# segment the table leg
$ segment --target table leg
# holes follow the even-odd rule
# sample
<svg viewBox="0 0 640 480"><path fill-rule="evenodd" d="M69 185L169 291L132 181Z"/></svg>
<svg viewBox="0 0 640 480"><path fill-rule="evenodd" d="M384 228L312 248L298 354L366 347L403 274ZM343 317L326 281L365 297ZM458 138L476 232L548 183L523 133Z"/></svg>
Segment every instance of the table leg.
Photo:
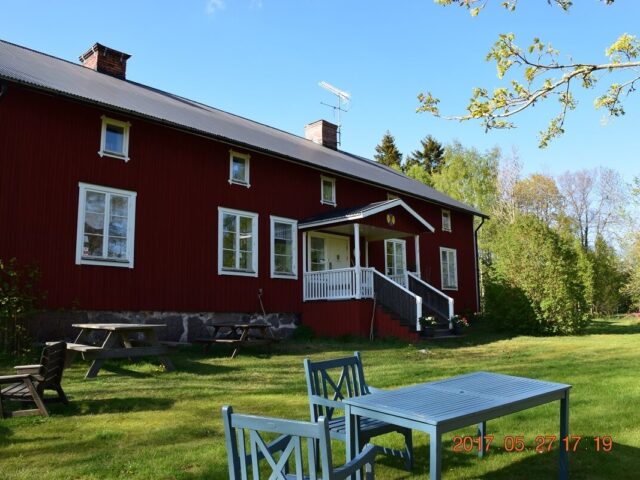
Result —
<svg viewBox="0 0 640 480"><path fill-rule="evenodd" d="M95 378L103 365L106 359L98 358L94 359L85 376L85 379ZM116 343L118 339L117 335L113 332L109 332L101 347L104 351L110 350Z"/></svg>
<svg viewBox="0 0 640 480"><path fill-rule="evenodd" d="M559 466L559 476L560 480L567 480L569 477L569 464L568 453L562 440L569 435L569 391L567 390L564 397L560 402L560 437L561 441L560 443Z"/></svg>
<svg viewBox="0 0 640 480"><path fill-rule="evenodd" d="M482 422L478 424L478 436L480 440L479 442L479 446L478 457L481 458L484 456L486 445L486 422Z"/></svg>
<svg viewBox="0 0 640 480"><path fill-rule="evenodd" d="M346 462L348 462L355 458L359 452L360 441L359 434L360 430L359 425L359 417L351 414L351 409L350 405L345 405L345 414L346 456ZM361 473L359 469L355 476L355 480L361 480Z"/></svg>
<svg viewBox="0 0 640 480"><path fill-rule="evenodd" d="M161 345L158 340L156 334L154 330L146 330L143 335L145 341L152 346L159 346ZM164 355L158 355L158 358L165 369L165 371L174 371L175 368L172 362L168 357Z"/></svg>
<svg viewBox="0 0 640 480"><path fill-rule="evenodd" d="M435 428L429 432L430 442L430 473L429 480L441 480L441 462L442 448L441 439L442 435L438 429Z"/></svg>
<svg viewBox="0 0 640 480"><path fill-rule="evenodd" d="M248 335L249 329L247 328L242 328L242 333L239 340L237 345L234 350L231 357L233 359L239 353L240 347L241 346L243 342L245 342Z"/></svg>

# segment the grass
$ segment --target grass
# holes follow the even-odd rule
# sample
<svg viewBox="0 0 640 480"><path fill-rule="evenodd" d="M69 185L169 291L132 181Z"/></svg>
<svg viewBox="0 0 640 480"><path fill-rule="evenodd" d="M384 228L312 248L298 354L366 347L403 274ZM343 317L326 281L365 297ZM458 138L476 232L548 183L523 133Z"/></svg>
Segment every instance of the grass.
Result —
<svg viewBox="0 0 640 480"><path fill-rule="evenodd" d="M583 436L577 451L569 456L572 479L637 478L640 461L640 319L629 317L595 321L584 335L564 337L507 337L475 331L465 338L440 344L408 345L398 341L376 342L293 342L279 344L271 354L247 349L232 361L225 350L205 357L197 348L173 356L177 372L163 372L153 363L116 362L105 366L96 380L82 380L88 364L79 361L65 372L64 386L72 402L69 406L51 405L51 418L30 417L0 420L0 478L5 479L95 479L99 478L164 479L222 479L227 477L225 448L219 407L229 403L238 412L308 420L308 408L302 361L304 357L330 358L361 350L369 384L386 389L479 370L486 370L572 384L570 433ZM496 437L488 455L480 460L472 453L453 453L452 436L475 434L473 428L452 432L443 437L443 477L453 479L489 478L494 479L556 478L557 474L557 451L541 454L534 452L535 436L558 434L558 402L490 421L487 430ZM375 475L381 479L424 477L428 466L428 435L415 432L416 464L412 475L403 470L401 460L378 456ZM521 453L508 453L503 447L504 436L523 435L527 449ZM610 435L615 443L610 453L596 452L594 436ZM402 446L401 436L392 434L380 440L391 446ZM0 358L0 372L10 373L13 362ZM343 445L335 442L336 461L343 459Z"/></svg>

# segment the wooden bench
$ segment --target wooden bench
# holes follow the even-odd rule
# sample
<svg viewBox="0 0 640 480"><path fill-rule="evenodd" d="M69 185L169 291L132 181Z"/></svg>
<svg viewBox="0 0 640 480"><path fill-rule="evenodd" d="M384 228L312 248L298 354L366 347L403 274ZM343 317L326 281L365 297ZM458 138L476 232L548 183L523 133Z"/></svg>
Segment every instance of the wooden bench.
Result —
<svg viewBox="0 0 640 480"><path fill-rule="evenodd" d="M202 344L205 354L209 351L211 345L216 344L234 346L235 348L231 356L232 359L238 354L241 347L247 346L269 345L277 341L270 332L271 324L256 323L252 324L217 324L213 325L213 333L211 338L198 338L193 340L193 343ZM221 329L230 330L229 334L238 338L218 338L217 336ZM258 336L252 336L248 333L252 330L259 332Z"/></svg>

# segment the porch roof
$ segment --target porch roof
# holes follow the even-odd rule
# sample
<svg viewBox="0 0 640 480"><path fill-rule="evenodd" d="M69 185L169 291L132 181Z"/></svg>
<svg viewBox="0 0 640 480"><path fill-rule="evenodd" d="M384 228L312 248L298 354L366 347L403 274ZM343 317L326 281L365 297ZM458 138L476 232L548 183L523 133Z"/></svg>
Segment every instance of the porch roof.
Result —
<svg viewBox="0 0 640 480"><path fill-rule="evenodd" d="M305 230L325 226L348 222L352 222L372 216L397 207L403 208L407 212L419 223L423 225L428 230L433 233L435 228L430 224L414 210L410 207L401 199L391 199L386 201L376 202L362 206L345 209L336 210L302 220L298 224L298 229Z"/></svg>

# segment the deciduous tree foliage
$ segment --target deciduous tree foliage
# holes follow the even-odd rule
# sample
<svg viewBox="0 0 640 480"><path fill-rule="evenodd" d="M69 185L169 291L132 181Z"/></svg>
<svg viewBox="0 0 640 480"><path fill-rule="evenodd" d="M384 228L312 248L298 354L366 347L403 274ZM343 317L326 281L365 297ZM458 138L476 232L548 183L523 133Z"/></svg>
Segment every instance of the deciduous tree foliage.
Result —
<svg viewBox="0 0 640 480"><path fill-rule="evenodd" d="M504 85L490 92L487 88L476 87L467 107L468 114L449 116L441 114L438 99L430 92L418 94L420 105L417 111L428 112L439 117L464 121L478 119L487 130L496 128L501 129L515 127L510 118L544 100L555 99L558 103L558 113L540 133L539 146L543 149L554 138L564 133L564 125L566 114L577 106L574 94L575 88L592 89L605 77L618 72L627 73L627 78L621 82L613 82L608 85L605 92L593 100L595 107L606 111L609 116L625 115L624 102L628 95L634 92L640 79L638 72L640 65L640 41L636 36L624 33L604 50L608 60L602 64L588 60L563 62L560 53L549 43L536 38L525 48L518 46L514 33L505 33L500 36L485 58L496 63L498 79L506 81ZM456 4L467 8L474 17L492 1L488 0L433 0L437 3L444 5ZM547 0L548 4L558 6L564 10L570 10L572 2L568 0ZM500 4L509 10L516 10L518 0L501 0ZM603 0L603 4L612 5L614 0Z"/></svg>
<svg viewBox="0 0 640 480"><path fill-rule="evenodd" d="M402 159L402 155L395 144L395 138L388 130L383 137L380 144L375 147L374 159L379 163L393 168L397 170L401 170Z"/></svg>
<svg viewBox="0 0 640 480"><path fill-rule="evenodd" d="M567 334L579 331L590 317L585 297L585 288L580 279L577 254L571 243L546 225L535 216L523 214L514 223L500 227L492 243L492 261L485 272L485 309L487 317L498 327L511 331L533 334Z"/></svg>

